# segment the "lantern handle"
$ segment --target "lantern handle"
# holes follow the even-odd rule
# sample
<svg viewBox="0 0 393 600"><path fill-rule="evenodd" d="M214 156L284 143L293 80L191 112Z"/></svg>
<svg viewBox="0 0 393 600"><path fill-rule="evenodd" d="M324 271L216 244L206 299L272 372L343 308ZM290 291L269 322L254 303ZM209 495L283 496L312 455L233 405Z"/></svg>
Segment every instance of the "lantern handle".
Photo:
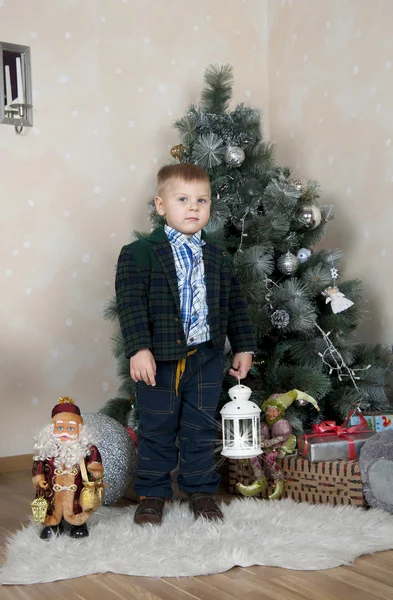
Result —
<svg viewBox="0 0 393 600"><path fill-rule="evenodd" d="M241 382L241 379L239 375L237 375L237 382L239 386L241 385L240 380Z"/></svg>

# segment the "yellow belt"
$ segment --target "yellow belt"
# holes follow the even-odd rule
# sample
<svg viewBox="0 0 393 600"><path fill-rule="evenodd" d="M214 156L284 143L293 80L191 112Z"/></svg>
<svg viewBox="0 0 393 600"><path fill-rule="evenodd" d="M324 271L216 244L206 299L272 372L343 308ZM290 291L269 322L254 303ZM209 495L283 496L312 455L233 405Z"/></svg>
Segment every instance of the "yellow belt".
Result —
<svg viewBox="0 0 393 600"><path fill-rule="evenodd" d="M186 365L186 361L189 356L196 353L198 349L190 350L187 354L187 358L185 358L179 359L177 364L176 371L175 389L176 397L178 394L178 390L180 382L181 379L184 373Z"/></svg>

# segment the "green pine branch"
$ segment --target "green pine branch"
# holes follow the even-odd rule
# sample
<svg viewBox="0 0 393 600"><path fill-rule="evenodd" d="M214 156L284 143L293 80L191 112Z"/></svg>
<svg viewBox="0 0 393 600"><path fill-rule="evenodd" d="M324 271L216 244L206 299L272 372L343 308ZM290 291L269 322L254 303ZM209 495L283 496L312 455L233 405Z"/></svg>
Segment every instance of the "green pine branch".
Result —
<svg viewBox="0 0 393 600"><path fill-rule="evenodd" d="M201 95L201 109L206 113L224 113L228 108L232 95L232 91L234 80L233 73L233 69L231 65L211 65L206 70L204 75L205 85Z"/></svg>

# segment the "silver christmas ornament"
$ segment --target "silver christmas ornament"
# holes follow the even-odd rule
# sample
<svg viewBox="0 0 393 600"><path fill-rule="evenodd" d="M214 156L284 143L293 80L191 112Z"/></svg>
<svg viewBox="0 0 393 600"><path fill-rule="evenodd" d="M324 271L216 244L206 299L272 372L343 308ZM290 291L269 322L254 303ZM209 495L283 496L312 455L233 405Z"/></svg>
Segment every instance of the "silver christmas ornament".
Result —
<svg viewBox="0 0 393 600"><path fill-rule="evenodd" d="M284 310L276 310L271 316L271 321L273 325L279 329L281 329L285 328L289 324L290 318L289 314Z"/></svg>
<svg viewBox="0 0 393 600"><path fill-rule="evenodd" d="M297 219L301 227L304 229L312 230L319 226L321 222L322 217L320 208L316 205L305 205L300 207L297 213Z"/></svg>
<svg viewBox="0 0 393 600"><path fill-rule="evenodd" d="M228 166L235 167L240 167L245 159L245 154L243 149L238 146L228 146L225 156L225 160Z"/></svg>
<svg viewBox="0 0 393 600"><path fill-rule="evenodd" d="M297 258L299 263L302 264L308 261L312 254L311 250L307 248L300 248L297 253Z"/></svg>
<svg viewBox="0 0 393 600"><path fill-rule="evenodd" d="M296 271L298 267L298 260L296 256L288 251L288 252L278 258L277 265L278 270L283 274L288 276L293 275Z"/></svg>
<svg viewBox="0 0 393 600"><path fill-rule="evenodd" d="M88 413L83 415L84 424L88 426L97 447L101 455L104 472L104 482L110 486L105 487L104 498L104 505L111 505L122 497L127 490L130 484L136 469L136 452L133 440L125 428L116 420L100 413Z"/></svg>

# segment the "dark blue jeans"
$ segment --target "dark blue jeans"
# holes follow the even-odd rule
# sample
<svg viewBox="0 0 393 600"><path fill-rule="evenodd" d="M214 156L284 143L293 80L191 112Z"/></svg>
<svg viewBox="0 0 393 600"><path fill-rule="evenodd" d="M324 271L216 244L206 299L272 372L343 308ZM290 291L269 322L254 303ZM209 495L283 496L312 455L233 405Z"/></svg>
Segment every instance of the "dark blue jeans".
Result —
<svg viewBox="0 0 393 600"><path fill-rule="evenodd" d="M176 395L175 382L177 361L157 361L156 387L149 386L142 382L137 383L137 397L140 414L140 425L138 433L138 460L134 489L139 496L158 496L168 498L172 497L171 479L170 472L176 468L180 455L178 484L180 489L188 493L201 492L216 493L221 479L215 469L215 455L214 450L217 436L215 414L221 392L223 373L223 355L208 342L197 346L197 352L187 358L184 372ZM176 443L179 435L180 448Z"/></svg>

